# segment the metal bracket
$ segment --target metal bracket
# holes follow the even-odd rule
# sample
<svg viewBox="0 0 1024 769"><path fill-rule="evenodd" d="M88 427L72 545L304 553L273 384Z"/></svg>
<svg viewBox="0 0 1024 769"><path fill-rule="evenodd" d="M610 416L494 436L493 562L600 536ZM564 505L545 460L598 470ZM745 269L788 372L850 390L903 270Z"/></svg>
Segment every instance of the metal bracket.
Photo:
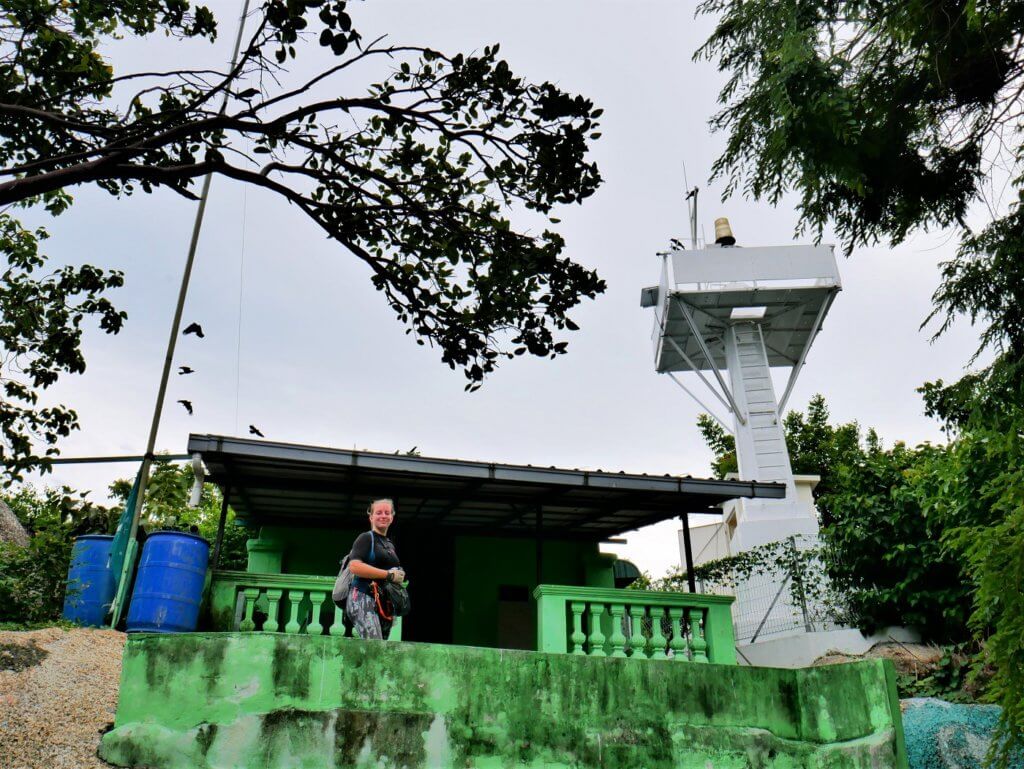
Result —
<svg viewBox="0 0 1024 769"><path fill-rule="evenodd" d="M798 359L792 370L783 395L779 401L778 412L781 416L809 352L810 347L820 330L823 320L839 289L833 289L822 303L814 323L808 335L807 339Z"/></svg>
<svg viewBox="0 0 1024 769"><path fill-rule="evenodd" d="M711 392L722 404L726 410L739 416L722 396L704 376L692 361L673 338L669 337L664 337L676 351L681 356L683 360L700 379Z"/></svg>
<svg viewBox="0 0 1024 769"><path fill-rule="evenodd" d="M734 431L708 407L671 372L664 372L700 406L710 416L730 435L735 435Z"/></svg>
<svg viewBox="0 0 1024 769"><path fill-rule="evenodd" d="M738 407L724 379L693 318L688 305L677 296L676 301L686 320L703 354L708 362L731 406L731 410L735 414L742 424L746 424L746 416Z"/></svg>

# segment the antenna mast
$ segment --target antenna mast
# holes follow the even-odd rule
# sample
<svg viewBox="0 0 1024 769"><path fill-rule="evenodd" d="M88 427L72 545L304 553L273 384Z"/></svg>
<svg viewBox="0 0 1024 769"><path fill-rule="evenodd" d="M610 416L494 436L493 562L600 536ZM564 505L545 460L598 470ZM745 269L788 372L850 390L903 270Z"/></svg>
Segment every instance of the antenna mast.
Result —
<svg viewBox="0 0 1024 769"><path fill-rule="evenodd" d="M686 194L689 215L690 219L691 241L691 248L696 251L698 247L697 238L697 208L699 187L695 186ZM692 200L692 203L688 202Z"/></svg>
<svg viewBox="0 0 1024 769"><path fill-rule="evenodd" d="M697 237L697 207L699 187L695 185L692 189L688 189L685 198L687 202L688 213L690 221L691 241L691 247L694 251L698 248ZM689 188L688 178L684 161L683 165L684 181L684 187Z"/></svg>

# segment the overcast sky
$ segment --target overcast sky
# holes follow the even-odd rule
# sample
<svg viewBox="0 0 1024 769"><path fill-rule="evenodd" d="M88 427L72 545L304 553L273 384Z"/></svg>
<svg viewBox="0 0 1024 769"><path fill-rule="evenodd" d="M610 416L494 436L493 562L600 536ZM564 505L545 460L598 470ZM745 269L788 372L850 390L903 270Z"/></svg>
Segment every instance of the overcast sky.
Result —
<svg viewBox="0 0 1024 769"><path fill-rule="evenodd" d="M172 378L158 441L160 450L183 453L189 431L243 436L252 422L272 440L383 451L418 449L423 455L567 467L706 476L711 458L694 425L699 410L675 384L652 370L651 313L639 307L640 288L659 280L658 252L687 231L683 168L701 190L700 224L710 236L716 216L729 216L740 246L792 244L797 216L789 201L776 208L738 198L720 203L720 186L707 186L708 171L724 140L707 129L722 78L711 65L690 58L712 28L710 19L694 19L692 3L561 0L553 2L402 2L353 2L350 13L366 39L388 32L391 42L425 44L455 54L500 41L503 55L516 73L586 95L606 111L594 155L606 182L588 202L558 211L569 257L599 270L608 292L574 312L581 330L570 335L569 353L555 361L518 358L497 371L478 393L464 394L464 376L442 365L437 351L415 345L369 282L367 269L280 199L215 178L184 320L201 322L207 338L182 338L175 362L196 368L196 375ZM65 457L143 452L195 205L165 192L118 201L96 190L79 189L71 211L47 224L53 236L45 247L55 262L87 262L125 270L128 282L113 298L130 315L124 331L114 338L90 331L85 343L89 371L54 388L51 396L78 409L83 429L63 444ZM930 379L959 377L978 335L964 322L933 345L920 329L938 280L937 263L952 256L955 244L945 232L918 236L898 248L861 248L839 264L844 284L789 403L800 410L814 393L824 393L835 419L876 427L885 441L941 441L937 425L925 417L915 388ZM154 39L120 44L114 61L119 72L202 59L212 64L229 58L239 4L213 2L222 32L215 46ZM656 576L679 561L674 523L667 523L633 536L622 552ZM124 466L59 467L45 480L102 492L111 480L135 472ZM313 72L326 61L319 55L301 55L296 69ZM174 401L192 400L192 418Z"/></svg>

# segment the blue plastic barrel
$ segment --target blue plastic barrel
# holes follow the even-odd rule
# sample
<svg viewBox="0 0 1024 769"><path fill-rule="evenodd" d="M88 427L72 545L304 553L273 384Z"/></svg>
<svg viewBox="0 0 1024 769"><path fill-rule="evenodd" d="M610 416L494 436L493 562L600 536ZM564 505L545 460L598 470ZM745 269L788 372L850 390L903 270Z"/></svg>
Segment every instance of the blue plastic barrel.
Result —
<svg viewBox="0 0 1024 769"><path fill-rule="evenodd" d="M150 534L144 544L127 619L127 632L189 632L196 628L208 561L209 543L199 536L178 532L163 531Z"/></svg>
<svg viewBox="0 0 1024 769"><path fill-rule="evenodd" d="M62 614L64 619L87 626L102 626L110 608L116 589L115 579L109 568L108 563L113 537L108 535L86 535L75 538L69 569L67 586Z"/></svg>

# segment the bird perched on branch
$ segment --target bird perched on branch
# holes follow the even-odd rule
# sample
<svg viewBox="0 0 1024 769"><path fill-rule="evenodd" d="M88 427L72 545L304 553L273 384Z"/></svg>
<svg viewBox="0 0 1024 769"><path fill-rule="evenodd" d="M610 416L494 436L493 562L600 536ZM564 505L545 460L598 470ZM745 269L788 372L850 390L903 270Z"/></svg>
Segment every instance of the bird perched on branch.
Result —
<svg viewBox="0 0 1024 769"><path fill-rule="evenodd" d="M249 434L252 434L262 438L266 436L254 425L250 424L249 427Z"/></svg>
<svg viewBox="0 0 1024 769"><path fill-rule="evenodd" d="M185 375L190 374L195 372L191 367L182 365L183 366L179 366L179 375Z"/></svg>
<svg viewBox="0 0 1024 769"><path fill-rule="evenodd" d="M183 405L187 411L189 415L193 415L193 407L191 401L187 400L178 400L177 402Z"/></svg>
<svg viewBox="0 0 1024 769"><path fill-rule="evenodd" d="M202 328L200 324L193 322L188 325L182 332L183 335L194 334L200 338L204 338L204 333Z"/></svg>

